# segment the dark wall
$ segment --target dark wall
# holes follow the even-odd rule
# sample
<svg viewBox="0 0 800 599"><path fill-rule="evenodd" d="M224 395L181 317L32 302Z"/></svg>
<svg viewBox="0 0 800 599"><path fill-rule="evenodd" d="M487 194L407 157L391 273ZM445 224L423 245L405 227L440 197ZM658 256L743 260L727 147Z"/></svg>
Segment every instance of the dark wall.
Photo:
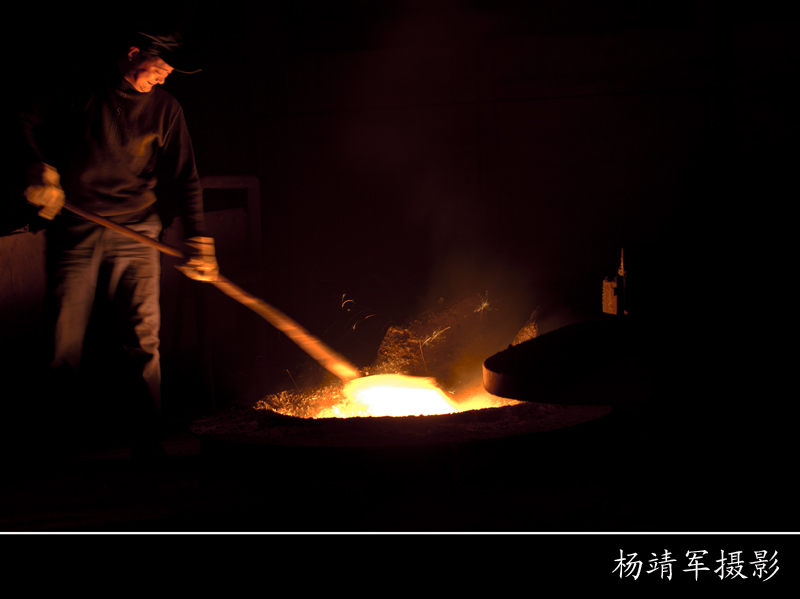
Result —
<svg viewBox="0 0 800 599"><path fill-rule="evenodd" d="M258 176L262 194L264 296L334 346L365 362L385 327L434 306L438 299L488 292L502 308L527 316L536 305L586 316L600 310L602 278L615 273L622 247L629 274L630 306L643 312L718 310L730 297L712 293L751 266L753 237L741 234L780 193L796 127L791 109L797 13L776 3L580 1L302 2L224 4L210 9L180 8L173 15L203 60L203 72L189 77L174 74L165 86L182 101L193 137L200 174ZM91 55L94 46L107 47L125 14L112 15L94 42L81 33L98 31L65 9L40 28L52 35L26 55L17 80L45 87L49 71ZM268 356L271 372L258 385L291 384L283 373L305 359L276 334L268 333L240 378L256 377L256 357ZM355 315L341 310L345 296L376 317L356 333L350 325ZM223 273L227 245L240 243L236 236L217 240ZM56 42L73 41L76 52L52 51ZM752 207L746 218L731 208L744 202ZM58 18L72 22L66 33Z"/></svg>

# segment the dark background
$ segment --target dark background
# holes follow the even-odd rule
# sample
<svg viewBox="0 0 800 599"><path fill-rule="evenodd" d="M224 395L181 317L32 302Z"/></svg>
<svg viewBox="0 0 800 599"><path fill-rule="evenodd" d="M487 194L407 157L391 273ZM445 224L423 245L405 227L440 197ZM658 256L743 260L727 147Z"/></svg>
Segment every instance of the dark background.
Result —
<svg viewBox="0 0 800 599"><path fill-rule="evenodd" d="M502 1L296 0L261 4L228 2L201 9L191 2L150 11L178 25L204 71L193 76L173 74L164 85L184 106L201 176L252 176L260 183L261 252L259 273L243 273L242 227L217 216L217 246L222 273L282 310L361 367L369 363L385 330L444 302L484 294L521 326L536 306L547 329L600 312L602 279L615 273L624 247L631 311L664 319L664 341L687 340L692 361L715 367L708 393L730 393L743 363L749 373L768 367L750 362L751 348L780 325L783 267L789 240L790 172L796 167L797 9L784 2L581 0ZM322 376L304 354L274 329L210 287L199 291L177 277L165 257L163 352L166 410L181 414L248 400ZM119 38L116 32L147 13L147 8L107 7L101 12L63 6L45 11L25 6L6 37L4 90L19 104L44 92L66 72L93 69ZM2 310L6 381L23 376L41 344L37 240L24 247L17 235L4 238ZM211 207L221 215L242 205L241 193L209 191ZM760 358L776 350L761 344Z"/></svg>

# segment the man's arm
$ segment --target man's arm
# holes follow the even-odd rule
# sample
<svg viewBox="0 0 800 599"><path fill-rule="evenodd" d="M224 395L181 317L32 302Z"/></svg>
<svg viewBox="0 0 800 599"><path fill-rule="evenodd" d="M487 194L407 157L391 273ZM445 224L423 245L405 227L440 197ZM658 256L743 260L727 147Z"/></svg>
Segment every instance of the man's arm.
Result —
<svg viewBox="0 0 800 599"><path fill-rule="evenodd" d="M176 197L184 228L184 237L188 238L205 235L205 229L203 203L203 193L196 167L192 143L184 118L183 111L179 108L165 137L159 166L160 176L167 179L166 183Z"/></svg>
<svg viewBox="0 0 800 599"><path fill-rule="evenodd" d="M49 106L47 102L39 102L20 111L18 117L19 126L18 131L19 135L18 143L22 165L26 179L25 188L23 194L29 204L39 207L38 215L50 221L59 213L64 204L64 193L60 185L60 175L54 167L48 164L40 145L39 134L42 129Z"/></svg>
<svg viewBox="0 0 800 599"><path fill-rule="evenodd" d="M216 281L219 270L215 255L214 239L206 235L204 217L202 188L195 164L193 148L182 110L179 110L166 137L163 152L164 167L161 172L170 179L169 184L177 192L180 211L184 227L184 238L190 249L190 256L185 264L177 267L187 276L196 280L207 281Z"/></svg>

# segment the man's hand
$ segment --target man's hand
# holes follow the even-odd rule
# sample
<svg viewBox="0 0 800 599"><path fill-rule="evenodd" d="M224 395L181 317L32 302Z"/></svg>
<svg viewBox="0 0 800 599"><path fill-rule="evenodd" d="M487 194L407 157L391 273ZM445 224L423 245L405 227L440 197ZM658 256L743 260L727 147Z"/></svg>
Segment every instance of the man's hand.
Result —
<svg viewBox="0 0 800 599"><path fill-rule="evenodd" d="M190 257L184 265L175 266L188 277L195 280L211 282L216 280L219 273L219 269L215 255L214 240L208 237L194 237L187 240L186 243L192 250Z"/></svg>
<svg viewBox="0 0 800 599"><path fill-rule="evenodd" d="M40 207L38 215L51 221L62 209L65 199L64 193L60 185L60 177L55 168L43 163L33 168L31 174L31 183L24 193L29 203Z"/></svg>

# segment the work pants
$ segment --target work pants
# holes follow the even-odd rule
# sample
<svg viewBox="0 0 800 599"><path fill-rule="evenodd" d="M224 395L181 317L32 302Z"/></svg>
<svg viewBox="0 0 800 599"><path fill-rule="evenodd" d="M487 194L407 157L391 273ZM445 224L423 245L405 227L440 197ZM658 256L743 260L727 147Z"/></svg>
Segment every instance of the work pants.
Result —
<svg viewBox="0 0 800 599"><path fill-rule="evenodd" d="M122 401L121 411L127 420L129 441L133 444L159 442L162 438L160 408L160 392L161 378L159 348L160 311L159 294L161 268L159 251L117 232L69 214L60 214L47 232L48 319L53 341L51 368L59 391L71 390L72 401L81 401L81 392L75 386L83 357L87 330L94 310L101 304L103 320L98 328L103 331L102 338L113 345L102 349L111 360L115 374L114 385L104 393L104 401ZM137 222L124 223L127 227L152 239L158 239L162 226L158 215L153 212Z"/></svg>

